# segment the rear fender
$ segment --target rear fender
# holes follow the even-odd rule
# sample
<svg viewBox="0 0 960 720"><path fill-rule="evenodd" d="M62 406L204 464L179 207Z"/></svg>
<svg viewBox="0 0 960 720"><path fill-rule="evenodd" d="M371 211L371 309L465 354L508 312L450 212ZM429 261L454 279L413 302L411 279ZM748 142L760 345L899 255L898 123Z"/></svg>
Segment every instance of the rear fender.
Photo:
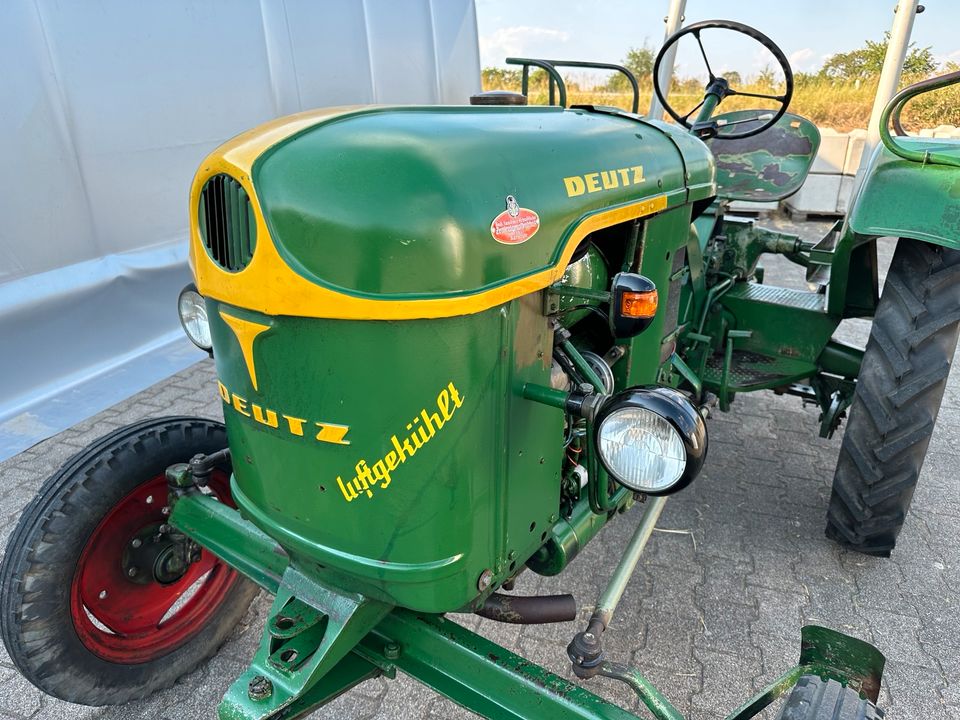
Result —
<svg viewBox="0 0 960 720"><path fill-rule="evenodd" d="M886 236L911 238L955 249L960 248L960 167L942 164L916 162L899 157L881 145L874 153L864 175L864 180L851 205L848 221L849 228L857 235L879 237ZM900 137L897 142L907 148L921 152L927 151L960 155L960 142L948 139Z"/></svg>

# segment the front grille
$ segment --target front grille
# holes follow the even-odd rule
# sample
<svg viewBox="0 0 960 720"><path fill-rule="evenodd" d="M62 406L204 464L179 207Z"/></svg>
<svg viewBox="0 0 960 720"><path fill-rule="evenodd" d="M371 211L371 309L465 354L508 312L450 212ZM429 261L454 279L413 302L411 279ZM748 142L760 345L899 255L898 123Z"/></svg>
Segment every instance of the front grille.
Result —
<svg viewBox="0 0 960 720"><path fill-rule="evenodd" d="M201 192L198 211L199 227L202 241L212 259L221 267L233 273L246 267L252 257L256 241L256 227L254 211L247 193L237 180L225 174L217 174L208 179Z"/></svg>
<svg viewBox="0 0 960 720"><path fill-rule="evenodd" d="M678 323L679 306L683 279L680 273L686 263L686 248L679 248L674 255L671 271L671 277L676 277L669 285L666 301L666 310L663 337L667 338L676 330ZM672 355L676 348L676 338L672 338L669 342L662 343L660 361L664 362Z"/></svg>

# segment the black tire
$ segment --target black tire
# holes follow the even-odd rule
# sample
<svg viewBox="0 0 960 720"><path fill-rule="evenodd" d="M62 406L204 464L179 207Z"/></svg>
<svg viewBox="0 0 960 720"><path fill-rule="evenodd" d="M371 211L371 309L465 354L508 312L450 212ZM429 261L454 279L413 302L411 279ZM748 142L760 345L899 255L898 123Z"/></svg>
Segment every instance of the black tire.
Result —
<svg viewBox="0 0 960 720"><path fill-rule="evenodd" d="M834 478L825 534L848 548L872 555L889 557L908 511L938 414L960 329L960 251L942 248L914 240L900 239L893 257L864 356Z"/></svg>
<svg viewBox="0 0 960 720"><path fill-rule="evenodd" d="M776 720L881 720L885 714L868 700L862 699L856 691L845 687L834 680L824 680L814 675L802 676L781 709Z"/></svg>
<svg viewBox="0 0 960 720"><path fill-rule="evenodd" d="M225 583L202 626L186 631L186 639L160 657L129 663L108 661L90 649L81 637L70 610L81 554L110 511L172 463L184 462L198 452L209 453L222 449L228 443L222 423L190 417L166 417L140 422L104 436L67 461L43 486L25 510L8 544L0 569L0 635L14 664L29 681L48 694L67 701L89 705L115 705L138 699L170 686L215 653L242 619L259 588L242 576Z"/></svg>

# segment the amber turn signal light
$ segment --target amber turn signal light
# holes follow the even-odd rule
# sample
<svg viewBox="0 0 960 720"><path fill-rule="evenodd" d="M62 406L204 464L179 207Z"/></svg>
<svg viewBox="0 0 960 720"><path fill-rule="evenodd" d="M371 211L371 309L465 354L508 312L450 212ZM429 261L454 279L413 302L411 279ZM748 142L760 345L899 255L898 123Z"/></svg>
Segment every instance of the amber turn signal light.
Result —
<svg viewBox="0 0 960 720"><path fill-rule="evenodd" d="M621 296L620 314L625 317L634 318L651 318L655 316L658 306L658 294L656 289L640 292L624 292Z"/></svg>
<svg viewBox="0 0 960 720"><path fill-rule="evenodd" d="M610 331L615 338L621 339L633 337L642 332L652 323L657 311L658 303L657 287L651 280L639 274L623 272L614 276L611 286L610 315Z"/></svg>

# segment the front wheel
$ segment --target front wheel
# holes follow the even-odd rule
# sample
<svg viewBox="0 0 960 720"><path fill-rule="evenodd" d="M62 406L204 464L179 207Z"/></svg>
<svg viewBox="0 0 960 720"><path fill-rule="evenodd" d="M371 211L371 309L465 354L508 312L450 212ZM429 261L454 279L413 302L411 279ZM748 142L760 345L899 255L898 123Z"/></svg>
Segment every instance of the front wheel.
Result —
<svg viewBox="0 0 960 720"><path fill-rule="evenodd" d="M835 474L828 514L827 535L844 545L867 554L888 556L894 547L912 499L939 410L960 329L960 251L938 247L914 240L900 239L889 269L865 352Z"/></svg>
<svg viewBox="0 0 960 720"><path fill-rule="evenodd" d="M214 653L237 626L258 589L211 553L190 543L168 524L166 468L200 453L210 454L227 446L226 433L221 423L195 418L175 417L148 420L119 430L100 439L67 461L44 485L24 513L9 542L0 569L0 634L13 662L28 680L46 693L67 701L89 705L121 704L170 686ZM231 505L228 467L214 470L206 491Z"/></svg>
<svg viewBox="0 0 960 720"><path fill-rule="evenodd" d="M882 720L885 714L871 702L860 697L858 693L834 680L826 680L814 675L802 676L781 709L778 720Z"/></svg>

